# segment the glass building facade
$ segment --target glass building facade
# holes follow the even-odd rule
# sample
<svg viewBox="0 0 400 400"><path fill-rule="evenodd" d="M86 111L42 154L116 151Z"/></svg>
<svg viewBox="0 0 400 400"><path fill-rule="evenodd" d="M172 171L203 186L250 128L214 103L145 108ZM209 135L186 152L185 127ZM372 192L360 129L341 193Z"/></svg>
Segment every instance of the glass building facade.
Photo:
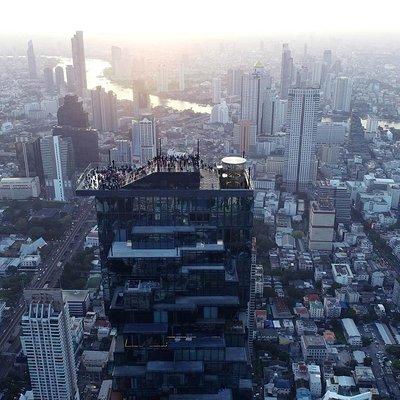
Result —
<svg viewBox="0 0 400 400"><path fill-rule="evenodd" d="M251 397L251 366L247 346L247 311L250 287L253 193L245 171L229 171L229 164L214 170L151 172L117 189L94 189L83 185L76 190L78 195L94 195L96 199L104 295L108 315L118 333L114 355L113 386L126 399L245 399Z"/></svg>

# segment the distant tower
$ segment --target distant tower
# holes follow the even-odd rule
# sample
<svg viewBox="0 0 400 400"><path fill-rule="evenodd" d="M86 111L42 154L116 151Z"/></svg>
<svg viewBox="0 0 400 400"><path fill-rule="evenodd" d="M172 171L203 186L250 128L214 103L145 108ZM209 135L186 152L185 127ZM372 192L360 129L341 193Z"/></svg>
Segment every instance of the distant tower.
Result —
<svg viewBox="0 0 400 400"><path fill-rule="evenodd" d="M182 62L179 66L178 75L179 91L184 91L185 89L185 64Z"/></svg>
<svg viewBox="0 0 400 400"><path fill-rule="evenodd" d="M111 56L112 62L111 60L112 70L113 76L118 78L121 74L121 70L122 64L121 65L122 59L122 50L121 48L116 46L112 46L111 49Z"/></svg>
<svg viewBox="0 0 400 400"><path fill-rule="evenodd" d="M61 289L43 289L41 290L25 290L24 295L29 307L22 317L22 325L21 342L23 351L27 358L30 377L34 399L49 400L79 400L76 370L70 326L70 319L67 305L63 302Z"/></svg>
<svg viewBox="0 0 400 400"><path fill-rule="evenodd" d="M97 86L95 90L90 90L92 104L93 126L100 131L105 132L112 132L117 130L118 126L117 114L116 95L112 91L106 92L101 86Z"/></svg>
<svg viewBox="0 0 400 400"><path fill-rule="evenodd" d="M212 79L212 103L215 104L219 104L221 101L221 79L220 77L216 77Z"/></svg>
<svg viewBox="0 0 400 400"><path fill-rule="evenodd" d="M169 81L168 73L167 69L165 65L162 65L160 71L159 69L158 86L158 92L162 93L168 91Z"/></svg>
<svg viewBox="0 0 400 400"><path fill-rule="evenodd" d="M288 99L288 92L291 85L292 79L293 61L292 57L291 52L287 43L283 44L282 52L281 75L281 99Z"/></svg>
<svg viewBox="0 0 400 400"><path fill-rule="evenodd" d="M350 112L351 107L352 85L352 80L348 77L338 77L335 82L333 100L333 107L335 111L346 112Z"/></svg>
<svg viewBox="0 0 400 400"><path fill-rule="evenodd" d="M154 116L151 114L143 115L136 120L133 121L132 127L133 161L139 164L144 164L156 156L156 133Z"/></svg>
<svg viewBox="0 0 400 400"><path fill-rule="evenodd" d="M228 80L227 91L227 95L230 96L240 96L241 94L241 85L243 73L243 71L239 69L233 70L235 69L229 69L227 75Z"/></svg>
<svg viewBox="0 0 400 400"><path fill-rule="evenodd" d="M43 71L44 81L44 85L45 83L46 90L51 91L54 89L54 78L53 69L50 67L45 67Z"/></svg>
<svg viewBox="0 0 400 400"><path fill-rule="evenodd" d="M323 60L327 65L329 69L332 64L332 51L329 49L325 50L324 49L323 56Z"/></svg>
<svg viewBox="0 0 400 400"><path fill-rule="evenodd" d="M271 80L262 63L259 62L255 64L253 71L243 74L241 92L241 115L240 119L252 121L256 126L258 135L262 133L262 129L263 107L267 91L271 85Z"/></svg>
<svg viewBox="0 0 400 400"><path fill-rule="evenodd" d="M72 52L73 66L74 66L76 86L75 89L78 95L82 96L87 88L86 71L85 57L83 37L83 31L77 31L71 40Z"/></svg>
<svg viewBox="0 0 400 400"><path fill-rule="evenodd" d="M69 92L75 92L76 82L75 77L75 73L73 65L68 65L67 64L66 69L67 87Z"/></svg>
<svg viewBox="0 0 400 400"><path fill-rule="evenodd" d="M64 68L61 66L57 66L55 69L55 82L58 89L64 88L65 87L65 83Z"/></svg>
<svg viewBox="0 0 400 400"><path fill-rule="evenodd" d="M33 47L33 43L31 39L28 43L27 56L28 63L29 75L30 79L37 79L37 70L36 59Z"/></svg>
<svg viewBox="0 0 400 400"><path fill-rule="evenodd" d="M234 142L240 154L247 154L255 152L256 148L256 125L252 121L246 120L241 120L236 124L234 126Z"/></svg>
<svg viewBox="0 0 400 400"><path fill-rule="evenodd" d="M141 114L146 113L150 113L151 107L149 93L146 84L144 80L133 80L133 114L135 118L138 118Z"/></svg>
<svg viewBox="0 0 400 400"><path fill-rule="evenodd" d="M289 140L285 160L285 173L284 180L289 190L297 192L306 190L307 186L315 181L316 175L316 163L315 148L317 124L319 117L320 94L319 89L309 88L298 88L289 90L288 101L288 110Z"/></svg>

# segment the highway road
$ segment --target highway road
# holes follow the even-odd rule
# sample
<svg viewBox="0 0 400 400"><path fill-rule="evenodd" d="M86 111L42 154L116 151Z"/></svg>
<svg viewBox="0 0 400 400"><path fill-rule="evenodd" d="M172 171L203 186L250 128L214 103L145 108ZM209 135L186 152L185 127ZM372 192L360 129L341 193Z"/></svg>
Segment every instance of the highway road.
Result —
<svg viewBox="0 0 400 400"><path fill-rule="evenodd" d="M70 228L62 239L56 244L51 252L46 258L45 262L41 265L39 270L28 287L36 289L44 287L48 283L49 287L53 287L58 281L62 273L65 264L77 248L76 242L81 242L86 233L84 228L87 221L93 210L93 203L88 199L82 199L79 203L79 209L71 224ZM15 307L13 315L6 325L0 331L0 354L4 349L5 345L16 335L23 314L26 306L23 297ZM73 247L71 250L71 244Z"/></svg>

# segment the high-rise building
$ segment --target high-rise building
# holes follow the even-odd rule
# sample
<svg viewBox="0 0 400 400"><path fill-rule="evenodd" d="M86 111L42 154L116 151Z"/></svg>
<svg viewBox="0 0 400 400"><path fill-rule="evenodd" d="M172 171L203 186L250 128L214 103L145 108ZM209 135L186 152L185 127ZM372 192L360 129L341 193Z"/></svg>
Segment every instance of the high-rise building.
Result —
<svg viewBox="0 0 400 400"><path fill-rule="evenodd" d="M333 108L335 111L348 113L351 109L352 84L352 80L348 77L341 76L343 77L337 77L335 83L334 87L333 100Z"/></svg>
<svg viewBox="0 0 400 400"><path fill-rule="evenodd" d="M122 50L121 48L116 46L112 46L111 49L111 63L113 76L117 77L117 78L121 75L121 71L122 65L121 66L122 60Z"/></svg>
<svg viewBox="0 0 400 400"><path fill-rule="evenodd" d="M73 65L67 65L66 68L66 73L67 85L68 91L72 93L75 91L76 83L74 67Z"/></svg>
<svg viewBox="0 0 400 400"><path fill-rule="evenodd" d="M281 88L280 95L281 99L287 99L290 86L292 82L293 60L289 46L286 42L282 48L281 74Z"/></svg>
<svg viewBox="0 0 400 400"><path fill-rule="evenodd" d="M243 73L243 70L239 69L229 69L227 75L228 80L227 87L227 95L230 96L241 96L241 85Z"/></svg>
<svg viewBox="0 0 400 400"><path fill-rule="evenodd" d="M30 138L22 136L17 136L15 145L17 162L18 164L18 175L22 177L38 177L42 190L44 189L45 185L45 181L44 177L41 153L40 146L40 142L39 138Z"/></svg>
<svg viewBox="0 0 400 400"><path fill-rule="evenodd" d="M85 54L84 50L83 33L82 31L77 31L71 39L72 53L72 57L75 76L75 90L78 95L82 96L87 88L86 69Z"/></svg>
<svg viewBox="0 0 400 400"><path fill-rule="evenodd" d="M158 399L204 399L223 398L235 400L252 398L250 362L247 347L247 324L246 313L249 300L253 210L253 193L245 166L246 160L239 157L223 158L221 168L212 168L203 164L198 156L177 157L160 155L139 171L125 176L117 168L111 182L102 180L102 171L91 171L77 190L78 195L92 196L96 198L104 294L107 313L117 333L113 373L113 387L123 398Z"/></svg>
<svg viewBox="0 0 400 400"><path fill-rule="evenodd" d="M288 114L289 136L288 147L285 156L285 173L284 180L289 190L298 191L302 191L315 181L316 175L316 162L315 147L317 124L319 119L320 94L319 89L309 88L297 88L289 90L288 105Z"/></svg>
<svg viewBox="0 0 400 400"><path fill-rule="evenodd" d="M325 62L321 61L316 61L313 65L312 71L311 82L312 85L317 85L320 87L322 87L324 81L327 73L327 65Z"/></svg>
<svg viewBox="0 0 400 400"><path fill-rule="evenodd" d="M55 69L55 82L56 86L59 90L65 87L66 84L65 79L64 72L64 68L61 66L57 66Z"/></svg>
<svg viewBox="0 0 400 400"><path fill-rule="evenodd" d="M221 79L220 77L216 77L212 79L212 103L215 104L219 104L221 101Z"/></svg>
<svg viewBox="0 0 400 400"><path fill-rule="evenodd" d="M250 154L256 152L256 125L252 121L246 120L240 120L234 126L234 143L238 150L240 154Z"/></svg>
<svg viewBox="0 0 400 400"><path fill-rule="evenodd" d="M40 139L40 145L47 197L56 201L68 201L74 197L75 173L75 169L72 142L71 138L56 135L54 136L47 136Z"/></svg>
<svg viewBox="0 0 400 400"><path fill-rule="evenodd" d="M29 75L30 79L36 79L37 77L37 68L36 59L33 47L33 43L31 39L28 43L27 56L28 63Z"/></svg>
<svg viewBox="0 0 400 400"><path fill-rule="evenodd" d="M113 91L106 92L101 86L97 86L95 90L90 90L92 104L92 108L93 126L97 129L102 132L115 132L118 128L117 109L116 96Z"/></svg>
<svg viewBox="0 0 400 400"><path fill-rule="evenodd" d="M133 113L135 118L138 118L141 114L146 113L144 114L150 113L151 107L149 93L144 80L133 80Z"/></svg>
<svg viewBox="0 0 400 400"><path fill-rule="evenodd" d="M61 290L53 289L25 290L24 296L28 305L27 310L22 317L21 343L24 354L26 355L34 400L79 400L79 393L77 385L77 377L70 326L70 319L67 307L63 300Z"/></svg>
<svg viewBox="0 0 400 400"><path fill-rule="evenodd" d="M99 160L98 137L98 130L89 127L88 114L83 109L83 104L76 95L68 95L63 98L63 103L59 108L57 113L58 121L58 125L53 127L53 135L59 135L64 138L71 138L73 149L74 167L78 170L83 170L91 163L95 163Z"/></svg>
<svg viewBox="0 0 400 400"><path fill-rule="evenodd" d="M263 109L267 91L271 85L271 80L264 67L259 61L254 66L253 72L244 73L242 77L241 96L241 115L240 119L252 121L257 126L257 136L262 132Z"/></svg>
<svg viewBox="0 0 400 400"><path fill-rule="evenodd" d="M143 165L156 156L157 148L155 120L153 114L144 114L137 119L133 121L132 126L132 147L133 159L134 163Z"/></svg>
<svg viewBox="0 0 400 400"><path fill-rule="evenodd" d="M54 88L54 76L53 69L50 67L45 67L43 71L44 82L46 90L48 91L52 91Z"/></svg>
<svg viewBox="0 0 400 400"><path fill-rule="evenodd" d="M329 49L325 50L324 49L323 56L323 62L324 62L327 64L328 70L332 64L333 59L332 58L332 51Z"/></svg>
<svg viewBox="0 0 400 400"><path fill-rule="evenodd" d="M229 110L225 100L222 100L220 104L217 104L212 107L211 115L210 118L210 122L213 123L220 123L225 124L230 122L229 114Z"/></svg>
<svg viewBox="0 0 400 400"><path fill-rule="evenodd" d="M110 149L110 164L114 163L114 165L128 165L132 164L132 142L128 140L117 140L115 141L116 145L117 146L112 149Z"/></svg>
<svg viewBox="0 0 400 400"><path fill-rule="evenodd" d="M309 250L331 251L334 237L335 213L335 208L329 199L320 199L317 201L311 201L310 204L309 227Z"/></svg>
<svg viewBox="0 0 400 400"><path fill-rule="evenodd" d="M179 91L184 91L185 89L185 65L183 62L179 65L178 74L178 79Z"/></svg>
<svg viewBox="0 0 400 400"><path fill-rule="evenodd" d="M168 71L166 65L163 64L160 69L159 71L158 80L158 92L163 93L163 92L167 92L169 87L169 76Z"/></svg>
<svg viewBox="0 0 400 400"><path fill-rule="evenodd" d="M272 89L268 89L265 97L263 109L262 128L262 132L265 134L274 134L282 130L285 123L286 114L287 110L287 100L280 100L277 95Z"/></svg>

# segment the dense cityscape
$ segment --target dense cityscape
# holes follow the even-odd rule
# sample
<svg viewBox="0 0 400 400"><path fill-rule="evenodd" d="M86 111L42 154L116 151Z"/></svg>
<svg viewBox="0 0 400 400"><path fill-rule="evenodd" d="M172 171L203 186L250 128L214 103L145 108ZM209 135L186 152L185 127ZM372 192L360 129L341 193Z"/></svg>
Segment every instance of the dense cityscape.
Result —
<svg viewBox="0 0 400 400"><path fill-rule="evenodd" d="M394 39L370 36L281 36L255 35L251 37L138 43L111 37L100 41L86 30L72 31L65 36L17 36L0 44L0 400L345 400L400 399L400 57Z"/></svg>

